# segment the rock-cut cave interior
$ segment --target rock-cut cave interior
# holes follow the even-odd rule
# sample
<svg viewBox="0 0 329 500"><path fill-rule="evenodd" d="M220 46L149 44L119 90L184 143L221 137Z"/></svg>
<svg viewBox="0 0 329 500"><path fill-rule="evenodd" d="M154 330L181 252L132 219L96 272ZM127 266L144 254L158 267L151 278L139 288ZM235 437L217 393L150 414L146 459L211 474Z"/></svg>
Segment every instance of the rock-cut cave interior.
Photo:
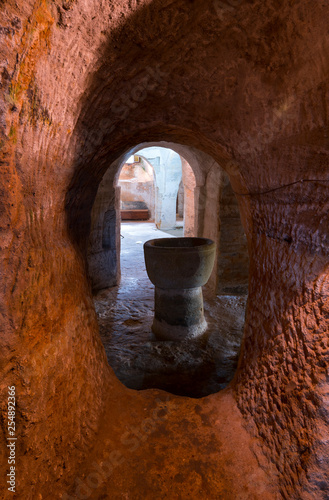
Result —
<svg viewBox="0 0 329 500"><path fill-rule="evenodd" d="M329 500L329 5L327 0L43 0L0 0L0 222L1 491L4 500L150 499L269 500ZM187 243L210 245L213 264L204 283L190 286L187 278L175 293L165 284L172 265L152 257ZM158 314L171 318L185 306L186 325L197 317L196 335L182 336L193 327L171 323L162 331ZM187 248L174 272L191 268L198 248ZM145 266L143 250L152 251Z"/></svg>

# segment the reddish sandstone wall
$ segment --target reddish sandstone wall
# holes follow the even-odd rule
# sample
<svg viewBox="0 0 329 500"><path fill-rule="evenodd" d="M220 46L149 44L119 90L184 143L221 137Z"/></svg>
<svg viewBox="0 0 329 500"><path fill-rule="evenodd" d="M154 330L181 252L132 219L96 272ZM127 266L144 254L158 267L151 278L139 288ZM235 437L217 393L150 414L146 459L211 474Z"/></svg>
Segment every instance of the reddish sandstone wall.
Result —
<svg viewBox="0 0 329 500"><path fill-rule="evenodd" d="M266 455L276 465L280 479L280 493L286 498L325 498L329 487L328 468L328 205L328 7L326 3L298 0L294 3L279 1L204 2L166 1L26 1L1 3L1 264L2 276L1 325L1 412L4 416L7 385L17 385L20 487L34 498L56 498L72 484L83 460L99 432L103 410L110 439L122 431L129 419L128 390L122 388L108 367L98 334L86 269L86 253L92 205L99 183L109 165L128 149L146 141L171 141L203 150L227 170L239 203L250 252L250 287L244 348L234 387L236 399L225 400L235 416L234 424L249 451L248 436L240 421L236 401L249 431L259 437ZM231 413L220 419L223 397L217 394L210 403L212 419L199 409L203 419L186 418L197 413L186 400L180 400L180 414L166 430L166 441L181 439L188 449L198 449L204 430L193 443L195 425L206 426L213 437L204 453L213 467L207 490L208 498L232 494L224 486L252 457L230 448L229 456L222 455L220 438ZM182 476L171 474L182 466L183 444L177 456L160 446L156 455L159 462L170 455L165 484L160 481L157 469L150 472L150 483L160 496L178 494L188 476L194 482L196 466L192 456ZM259 476L248 486L251 497L257 498L257 486L266 480ZM142 416L146 394L136 397L136 417ZM192 494L199 496L207 465L198 468L199 487ZM145 468L151 459L144 455L137 461L141 478ZM125 475L117 477L117 491L126 491L123 478L129 477L129 466ZM119 422L113 420L111 408L121 409ZM266 474L275 480L274 472L263 459ZM244 474L234 492L244 491ZM221 488L216 478L224 470Z"/></svg>
<svg viewBox="0 0 329 500"><path fill-rule="evenodd" d="M196 236L196 226L197 218L195 198L195 194L196 182L195 175L191 167L185 159L181 157L182 163L182 182L184 190L184 204L183 208L184 224L184 237L192 237ZM198 164L198 170L201 170Z"/></svg>
<svg viewBox="0 0 329 500"><path fill-rule="evenodd" d="M249 269L249 261L247 241L243 226L242 227L238 203L237 199L233 191L227 175L224 174L221 189L219 212L220 225L219 252L217 293L224 295L237 295L248 293Z"/></svg>

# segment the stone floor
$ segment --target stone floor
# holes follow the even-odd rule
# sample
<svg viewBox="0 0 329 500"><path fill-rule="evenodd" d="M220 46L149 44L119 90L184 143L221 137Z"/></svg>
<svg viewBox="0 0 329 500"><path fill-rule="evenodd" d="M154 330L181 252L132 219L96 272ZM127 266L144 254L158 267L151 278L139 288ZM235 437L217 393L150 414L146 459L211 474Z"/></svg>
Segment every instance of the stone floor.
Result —
<svg viewBox="0 0 329 500"><path fill-rule="evenodd" d="M205 300L205 314L208 324L207 336L199 340L180 342L166 342L156 340L151 331L154 302L154 288L146 274L143 252L143 243L149 239L174 236L158 231L152 223L134 223L122 223L121 230L121 265L122 279L119 286L98 292L94 299L100 327L100 335L106 351L109 363L122 383L133 389L159 388L175 394L193 397L202 397L218 391L226 386L233 376L237 365L244 323L244 318L247 296L219 296L210 300Z"/></svg>

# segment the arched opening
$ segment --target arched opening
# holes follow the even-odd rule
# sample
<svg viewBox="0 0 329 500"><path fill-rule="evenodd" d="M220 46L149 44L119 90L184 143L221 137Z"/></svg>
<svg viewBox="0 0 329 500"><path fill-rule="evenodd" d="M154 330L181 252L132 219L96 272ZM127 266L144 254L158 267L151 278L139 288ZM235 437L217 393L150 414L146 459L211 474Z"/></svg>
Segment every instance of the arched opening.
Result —
<svg viewBox="0 0 329 500"><path fill-rule="evenodd" d="M202 397L224 388L233 377L237 366L243 332L247 292L244 279L248 272L248 254L246 240L240 219L238 205L226 173L212 158L200 153L202 161L188 147L170 143L158 143L149 145L137 146L121 157L109 168L99 186L92 213L92 223L89 250L89 271L95 291L94 299L100 327L100 332L109 362L118 377L127 387L135 389L160 388L176 394L194 397ZM159 215L166 204L165 196L169 193L170 211L173 220L168 225L176 223L177 199L180 182L184 187L184 217L185 235L212 238L217 244L216 263L211 277L204 291L205 299L205 313L208 324L207 334L200 339L178 342L157 341L151 331L153 315L154 289L147 277L144 264L143 243L155 237L175 237L174 233L166 234L152 224L136 222L123 234L120 224L122 205L122 188L125 182L136 178L136 169L141 169L141 164L153 166L155 185L155 222L160 226L163 221L168 222L169 218ZM160 150L172 151L181 164L181 173L161 171ZM137 186L129 186L128 196L138 192ZM132 154L137 155L127 168L127 160ZM172 184L159 183L167 177ZM151 181L148 173L144 180ZM120 267L120 246L122 250Z"/></svg>
<svg viewBox="0 0 329 500"><path fill-rule="evenodd" d="M122 166L117 181L117 186L121 188L120 196L121 220L153 220L157 229L177 235L193 236L195 232L195 205L194 201L196 182L193 170L185 158L169 148L161 147L147 147L133 154Z"/></svg>
<svg viewBox="0 0 329 500"><path fill-rule="evenodd" d="M155 215L155 186L154 171L151 165L140 156L134 155L122 166L117 184L120 188L120 205L121 221L154 221Z"/></svg>

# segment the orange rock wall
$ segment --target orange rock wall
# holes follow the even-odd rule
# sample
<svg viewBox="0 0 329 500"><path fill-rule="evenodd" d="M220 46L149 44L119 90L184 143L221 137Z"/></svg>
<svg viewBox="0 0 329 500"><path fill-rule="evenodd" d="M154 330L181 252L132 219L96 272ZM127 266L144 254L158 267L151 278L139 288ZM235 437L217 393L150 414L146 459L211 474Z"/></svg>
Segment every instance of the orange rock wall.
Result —
<svg viewBox="0 0 329 500"><path fill-rule="evenodd" d="M147 476L150 491L170 499L186 493L186 481L196 486L189 497L201 497L203 480L208 498L236 498L243 491L258 499L259 484L268 485L260 498L325 499L328 492L328 223L328 7L327 2L266 0L232 2L167 0L111 1L9 0L0 4L1 103L0 108L1 214L1 403L2 429L6 429L4 418L7 386L16 384L20 498L58 498L71 488L91 447L106 437L112 443L131 419L130 392L119 384L108 366L98 334L87 273L86 256L92 207L97 188L108 166L136 144L155 141L171 141L204 151L226 170L239 201L241 216L247 236L250 259L249 298L244 345L237 376L231 388L235 396L215 395L198 405L179 398L178 411L165 428L165 442L181 442L175 454L153 435L148 443L149 454L125 462L125 475L118 474L112 484L113 491L136 495L138 477ZM156 395L152 391L134 396L135 418L143 414L146 399L151 404ZM230 424L236 429L245 452L225 441L226 456L221 446ZM183 467L184 450L198 451L204 442L202 467L191 455ZM168 460L164 482L158 469L147 465ZM262 448L254 464L250 446L256 440ZM246 485L248 464L254 465L255 478ZM6 471L6 454L2 455L1 470ZM5 451L6 433L1 434L1 445ZM110 482L104 493L112 491ZM265 475L257 467L261 462Z"/></svg>

